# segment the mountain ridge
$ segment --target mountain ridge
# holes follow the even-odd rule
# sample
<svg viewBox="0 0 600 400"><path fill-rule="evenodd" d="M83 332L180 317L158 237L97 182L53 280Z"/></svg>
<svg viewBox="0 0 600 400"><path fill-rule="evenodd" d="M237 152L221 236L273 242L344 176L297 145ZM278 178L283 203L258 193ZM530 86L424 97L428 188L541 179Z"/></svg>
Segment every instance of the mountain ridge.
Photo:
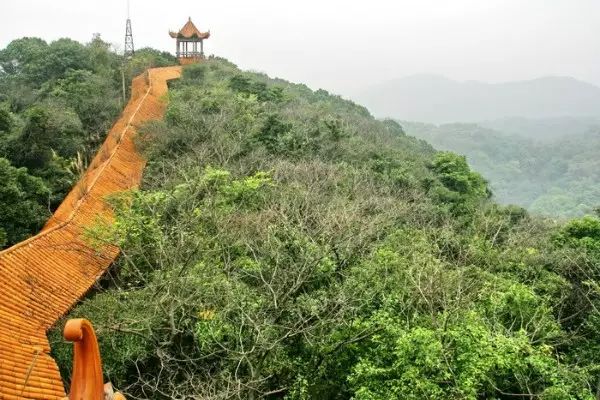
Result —
<svg viewBox="0 0 600 400"><path fill-rule="evenodd" d="M436 123L473 122L518 117L531 118L600 117L600 87L590 83L566 76L547 76L526 80L491 83L476 81L461 81L434 74L417 74L376 84L356 94L353 98L368 107L375 116Z"/></svg>

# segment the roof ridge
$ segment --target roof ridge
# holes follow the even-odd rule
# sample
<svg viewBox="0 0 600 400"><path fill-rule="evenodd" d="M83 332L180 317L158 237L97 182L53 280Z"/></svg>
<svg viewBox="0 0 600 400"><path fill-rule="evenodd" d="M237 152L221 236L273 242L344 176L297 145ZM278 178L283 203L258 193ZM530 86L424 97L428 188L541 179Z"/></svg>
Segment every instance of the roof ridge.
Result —
<svg viewBox="0 0 600 400"><path fill-rule="evenodd" d="M193 22L190 15L188 18L188 20L178 32L169 31L171 37L176 38L182 38L189 39L193 38L202 39L208 39L210 36L210 30L206 32L200 31Z"/></svg>

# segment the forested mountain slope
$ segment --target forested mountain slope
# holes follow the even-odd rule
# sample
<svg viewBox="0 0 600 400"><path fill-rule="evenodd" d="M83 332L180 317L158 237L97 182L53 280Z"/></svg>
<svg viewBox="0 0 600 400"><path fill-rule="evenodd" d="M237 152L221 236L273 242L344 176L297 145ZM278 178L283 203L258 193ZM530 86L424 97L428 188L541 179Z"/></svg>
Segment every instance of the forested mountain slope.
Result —
<svg viewBox="0 0 600 400"><path fill-rule="evenodd" d="M149 67L172 64L175 57L149 49L141 49L124 69L122 57L113 52L110 45L97 36L86 45L69 39L60 39L50 43L38 38L23 38L12 41L8 46L0 51L0 183L0 248L16 243L38 232L74 184L82 175L108 130L123 108L122 73L127 82Z"/></svg>
<svg viewBox="0 0 600 400"><path fill-rule="evenodd" d="M226 61L217 59L185 68L183 80L172 84L165 121L146 125L140 143L149 162L142 189L127 197L111 199L117 215L116 225L91 227L89 240L118 245L123 255L97 290L69 315L90 318L97 328L108 379L134 398L423 399L511 399L515 398L594 399L600 367L599 306L600 220L589 217L558 226L531 217L521 208L494 205L483 177L470 170L464 158L448 152L437 153L425 142L405 135L397 122L374 120L364 108L327 93L242 71ZM59 328L53 333L53 352L68 377L71 347L61 342Z"/></svg>
<svg viewBox="0 0 600 400"><path fill-rule="evenodd" d="M177 78L181 72L180 66L152 69L134 79L131 88L131 98L120 117L105 135L105 140L83 176L72 189L39 234L0 252L0 285L3 289L0 299L0 399L21 399L56 400L64 398L65 392L57 365L49 355L47 331L82 298L112 264L118 255L118 248L111 246L100 246L85 234L93 224L113 224L114 218L106 199L112 194L121 193L137 186L141 179L144 162L134 144L136 129L142 122L162 117L165 108L161 98L167 90L167 80Z"/></svg>
<svg viewBox="0 0 600 400"><path fill-rule="evenodd" d="M600 127L577 134L564 134L552 141L527 139L521 136L509 135L474 124L455 124L435 125L402 121L401 124L407 133L426 140L440 150L450 150L467 156L469 163L489 181L496 199L502 203L520 205L535 213L556 217L570 217L594 214L596 208L600 207Z"/></svg>
<svg viewBox="0 0 600 400"><path fill-rule="evenodd" d="M569 117L536 119L519 117L512 117L493 120L481 121L476 124L510 136L517 136L533 140L537 142L550 142L571 136L575 137L595 131L600 131L600 118Z"/></svg>

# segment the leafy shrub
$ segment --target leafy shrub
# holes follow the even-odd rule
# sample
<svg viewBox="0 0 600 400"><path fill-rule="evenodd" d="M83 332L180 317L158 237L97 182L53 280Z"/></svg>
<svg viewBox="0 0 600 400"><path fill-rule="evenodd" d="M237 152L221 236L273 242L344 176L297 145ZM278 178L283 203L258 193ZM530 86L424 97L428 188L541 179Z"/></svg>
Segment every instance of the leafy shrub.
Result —
<svg viewBox="0 0 600 400"><path fill-rule="evenodd" d="M123 59L113 51L111 45L103 41L99 35L95 35L90 43L84 44L68 39L61 39L48 43L38 38L25 38L14 40L0 51L0 157L7 159L15 168L26 167L29 174L41 178L44 185L50 192L43 202L50 211L56 208L84 170L123 106L122 89L122 74L129 80L149 67L171 65L175 62L174 57L166 53L150 49L140 49L132 60L123 67ZM39 228L40 222L36 216L29 224L22 222L17 232L11 232L9 226L4 226L9 244L17 238L25 237L21 227L27 226L31 235ZM31 197L36 198L38 192L31 192ZM6 199L8 205L16 199Z"/></svg>

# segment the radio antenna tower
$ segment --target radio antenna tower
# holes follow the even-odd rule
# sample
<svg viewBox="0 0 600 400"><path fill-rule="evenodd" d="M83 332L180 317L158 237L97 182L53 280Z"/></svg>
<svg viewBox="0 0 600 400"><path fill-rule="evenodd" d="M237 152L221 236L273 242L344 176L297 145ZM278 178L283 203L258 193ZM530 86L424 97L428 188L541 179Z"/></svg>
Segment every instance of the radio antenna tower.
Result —
<svg viewBox="0 0 600 400"><path fill-rule="evenodd" d="M135 52L131 25L130 12L130 1L128 0L127 3L127 12L126 31L125 35L124 56L127 58L131 58Z"/></svg>

